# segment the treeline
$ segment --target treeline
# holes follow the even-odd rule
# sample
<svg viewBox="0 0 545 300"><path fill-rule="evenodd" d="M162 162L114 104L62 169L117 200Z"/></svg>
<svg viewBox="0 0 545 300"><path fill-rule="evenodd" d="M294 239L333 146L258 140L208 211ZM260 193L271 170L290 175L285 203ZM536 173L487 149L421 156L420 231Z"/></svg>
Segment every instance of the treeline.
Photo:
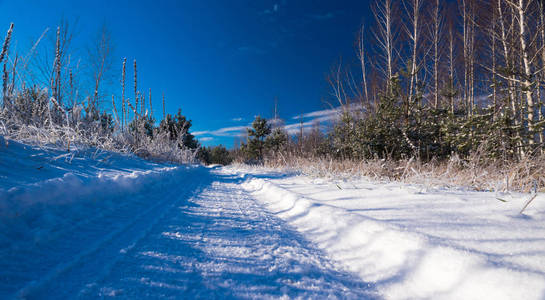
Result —
<svg viewBox="0 0 545 300"><path fill-rule="evenodd" d="M447 159L455 155L464 159L477 152L492 160L515 161L542 154L545 148L544 88L545 84L545 6L542 0L460 0L456 1L424 0L379 0L370 6L375 18L372 26L362 27L355 42L357 64L335 67L330 77L333 97L341 107L338 122L328 130L311 130L286 142L285 152L306 156L324 156L341 159L359 159L386 158L396 160L414 157L422 161ZM243 154L244 159L263 155L264 139L256 138L251 131L247 140L236 153Z"/></svg>
<svg viewBox="0 0 545 300"><path fill-rule="evenodd" d="M72 51L73 29L65 22L61 22L48 44L44 39L47 35L47 29L34 44L27 54L23 56L18 53L10 54L9 50L14 28L12 23L7 33L0 55L0 65L2 65L2 91L0 117L0 134L13 139L45 144L55 144L68 150L76 146L91 146L111 150L132 152L146 158L179 162L195 162L200 144L189 131L192 124L179 110L174 116L165 112L165 97L162 93L162 118L158 121L152 103L152 92L139 89L136 59L130 67L124 58L122 62L122 69L118 71L113 69L113 46L109 30L104 25L98 32L96 38L88 48L86 55L87 61L82 62ZM129 92L127 73L132 68L132 92ZM115 97L113 90L121 91L121 97Z"/></svg>

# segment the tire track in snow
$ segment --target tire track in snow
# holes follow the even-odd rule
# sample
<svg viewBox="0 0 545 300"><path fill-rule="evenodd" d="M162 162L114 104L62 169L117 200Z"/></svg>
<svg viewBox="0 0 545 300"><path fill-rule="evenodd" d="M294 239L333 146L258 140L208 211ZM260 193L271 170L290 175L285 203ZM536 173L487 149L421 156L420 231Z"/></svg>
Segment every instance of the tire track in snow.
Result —
<svg viewBox="0 0 545 300"><path fill-rule="evenodd" d="M159 168L155 165L150 169L141 169L141 163L136 162L137 169L123 168L121 173L110 170L89 172L94 176L78 178L70 172L37 184L32 184L30 188L20 188L10 189L11 198L1 198L7 195L0 195L0 204L3 210L0 225L4 232L0 233L0 286L0 298L11 296L23 287L38 281L53 269L78 252L82 252L108 232L117 230L119 222L109 222L105 224L105 220L112 219L121 212L133 211L131 217L136 215L148 205L140 194L146 194L143 188L150 184L160 189L162 181L168 185L171 177L187 176L191 167L165 167Z"/></svg>
<svg viewBox="0 0 545 300"><path fill-rule="evenodd" d="M130 214L132 210L126 210L127 206L123 206L114 213L104 216L113 222L117 222L118 228L108 233L101 239L95 242L84 250L58 265L38 280L31 282L19 290L16 294L18 298L35 297L43 292L41 296L45 297L53 291L57 297L62 293L66 296L74 295L74 288L78 288L81 283L69 277L83 276L89 279L89 275L94 276L107 270L109 265L115 263L116 256L120 256L120 250L129 245L133 245L137 240L142 238L160 219L168 208L172 207L185 196L192 193L193 189L183 189L175 188L162 197L162 201L157 202L136 216ZM141 198L150 197L151 202L157 196L152 193L137 196ZM185 179L188 174L182 173L181 179ZM202 183L202 180L191 183L197 185ZM96 230L103 231L108 228L97 228ZM132 236L126 234L133 230ZM72 234L78 234L75 229ZM92 270L82 270L86 267ZM72 282L76 286L69 286ZM126 219L123 223L118 221ZM113 259L110 263L107 259ZM89 263L90 259L94 263ZM62 278L69 280L60 280ZM95 258L94 262L91 257ZM99 270L95 269L99 266Z"/></svg>
<svg viewBox="0 0 545 300"><path fill-rule="evenodd" d="M351 274L335 269L324 254L284 222L266 210L240 186L242 179L213 170L197 168L169 180L167 184L154 183L144 193L122 199L130 204L116 206L109 212L77 222L77 226L55 235L54 245L44 245L47 249L34 249L29 252L33 257L26 258L24 265L37 258L35 269L39 271L29 278L38 278L19 288L14 296L22 298L70 298L91 299L115 296L128 299L153 298L276 298L282 297L363 299L377 297L372 288ZM45 265L40 262L40 255L51 262ZM49 270L38 270L43 265ZM64 257L64 261L58 262L59 257Z"/></svg>
<svg viewBox="0 0 545 300"><path fill-rule="evenodd" d="M181 188L175 189L164 198L176 198L166 209L162 210L161 214L153 220L153 222L137 235L135 239L126 247L118 251L120 253L125 255L118 255L105 266L100 274L93 280L85 285L85 287L79 291L78 298L83 298L88 297L94 293L96 293L96 289L99 284L104 283L106 278L111 274L115 265L127 255L131 255L134 251L145 238L149 236L153 229L163 220L179 205L189 200L193 194L198 193L199 189L207 182L203 177L196 176L197 180L193 182L190 190L186 185Z"/></svg>
<svg viewBox="0 0 545 300"><path fill-rule="evenodd" d="M240 179L220 174L211 174L212 183L192 198L187 204L169 212L143 239L112 267L112 272L85 294L85 298L115 296L123 298L274 298L283 297L363 299L377 296L369 286L353 275L336 270L322 252L306 241L282 221L263 209L259 203L239 186Z"/></svg>

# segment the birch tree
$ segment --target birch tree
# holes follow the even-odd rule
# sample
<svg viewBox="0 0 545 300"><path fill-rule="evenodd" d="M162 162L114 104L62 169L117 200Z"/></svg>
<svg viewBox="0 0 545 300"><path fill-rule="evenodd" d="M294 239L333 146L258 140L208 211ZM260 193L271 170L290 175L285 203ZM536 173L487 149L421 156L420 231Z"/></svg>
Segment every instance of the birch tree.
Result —
<svg viewBox="0 0 545 300"><path fill-rule="evenodd" d="M442 8L440 0L435 0L432 7L431 12L431 23L429 36L430 36L432 47L432 65L433 70L432 74L433 80L433 105L436 110L440 106L439 99L439 65L442 58L444 43L443 35L444 25L444 19L442 15Z"/></svg>
<svg viewBox="0 0 545 300"><path fill-rule="evenodd" d="M410 65L408 69L409 73L409 89L407 106L414 101L416 92L416 85L418 81L418 70L420 67L419 55L418 55L421 44L421 20L422 0L408 0L403 2L408 19L408 24L405 26L407 35L411 43ZM410 110L407 108L407 112Z"/></svg>
<svg viewBox="0 0 545 300"><path fill-rule="evenodd" d="M370 108L369 101L368 90L367 79L367 75L366 58L367 54L365 48L365 40L364 38L365 28L362 24L359 34L357 44L357 55L359 63L361 69L362 81L362 93L364 102L369 110L369 106Z"/></svg>
<svg viewBox="0 0 545 300"><path fill-rule="evenodd" d="M385 78L386 82L387 90L391 90L391 82L394 72L394 40L396 36L396 32L394 30L394 8L392 0L378 0L373 7L373 12L377 25L374 35L376 44L378 48L379 56L385 65L383 67L378 63L377 68L381 70Z"/></svg>

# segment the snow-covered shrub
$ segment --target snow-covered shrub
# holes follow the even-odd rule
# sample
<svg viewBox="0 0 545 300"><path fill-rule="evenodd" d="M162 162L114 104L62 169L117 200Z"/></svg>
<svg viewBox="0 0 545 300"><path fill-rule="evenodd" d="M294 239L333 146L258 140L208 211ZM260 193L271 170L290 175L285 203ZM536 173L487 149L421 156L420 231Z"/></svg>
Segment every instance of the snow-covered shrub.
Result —
<svg viewBox="0 0 545 300"><path fill-rule="evenodd" d="M67 29L62 24L57 29L57 39L53 50L54 58L53 66L47 65L45 69L52 68L50 78L45 78L43 85L35 85L36 78L32 78L32 84L27 83L24 76L10 79L10 74L31 73L27 68L28 61L17 65L17 59L7 60L13 24L7 34L0 53L0 62L5 61L2 76L2 88L0 114L0 134L9 139L20 140L30 144L52 145L69 151L75 147L94 147L101 149L133 153L150 159L181 163L192 163L196 161L195 157L199 144L189 130L191 123L180 111L173 117L169 113L156 127L155 119L147 112L145 98L136 88L136 74L134 78L136 100L134 108L125 97L125 61L123 65L123 83L122 118L118 116L113 97L111 110L103 107L99 93L99 79L94 77L94 89L86 98L79 94L81 87L77 85L78 79L74 77L66 51L61 51L65 42L62 37ZM129 113L128 108L132 109L134 113L132 121L128 119ZM141 100L140 113L137 105ZM31 53L35 50L36 45L32 48ZM136 60L134 64L136 73Z"/></svg>

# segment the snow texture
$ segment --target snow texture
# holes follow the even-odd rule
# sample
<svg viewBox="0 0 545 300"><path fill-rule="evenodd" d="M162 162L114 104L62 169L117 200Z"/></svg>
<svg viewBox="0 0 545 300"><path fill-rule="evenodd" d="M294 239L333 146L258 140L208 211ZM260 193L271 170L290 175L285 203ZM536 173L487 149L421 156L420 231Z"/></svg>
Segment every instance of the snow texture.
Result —
<svg viewBox="0 0 545 300"><path fill-rule="evenodd" d="M0 139L0 299L99 298L147 299L154 298L235 298L266 299L270 298L407 299L545 299L545 197L540 193L523 213L519 213L530 195L431 188L405 184L319 178L255 169L168 165L148 162L132 156L88 149L68 152L56 149L39 148Z"/></svg>
<svg viewBox="0 0 545 300"><path fill-rule="evenodd" d="M259 198L265 207L291 225L326 252L339 266L358 275L365 281L373 284L382 298L391 299L545 299L545 197L541 193L522 214L518 213L530 196L521 194L506 195L487 192L474 192L461 190L433 189L397 183L379 183L362 180L337 180L317 179L304 176L289 176L274 178L269 175L254 171L252 175L248 175L248 170L225 170L246 178L245 188Z"/></svg>
<svg viewBox="0 0 545 300"><path fill-rule="evenodd" d="M60 298L116 298L133 299L168 298L251 298L256 299L279 298L334 298L355 299L378 298L374 288L352 273L336 268L323 252L280 219L267 211L242 188L243 178L221 172L219 168L207 168L195 166L177 167L146 162L135 157L105 152L99 154L90 150L77 153L35 148L10 141L9 147L0 147L0 225L0 299L21 298L37 299Z"/></svg>

